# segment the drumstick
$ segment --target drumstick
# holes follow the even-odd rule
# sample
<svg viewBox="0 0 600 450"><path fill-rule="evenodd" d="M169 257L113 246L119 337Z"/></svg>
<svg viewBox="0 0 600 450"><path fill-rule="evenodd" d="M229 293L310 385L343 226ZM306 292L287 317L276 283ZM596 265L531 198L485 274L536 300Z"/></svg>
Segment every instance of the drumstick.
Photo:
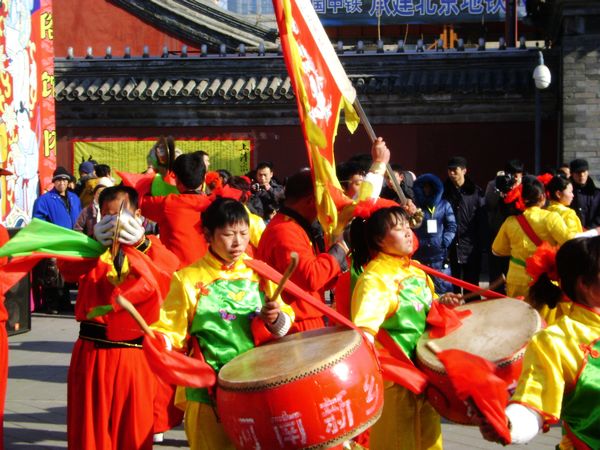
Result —
<svg viewBox="0 0 600 450"><path fill-rule="evenodd" d="M437 354L441 352L442 350L436 343L432 341L428 341L425 345L432 353Z"/></svg>
<svg viewBox="0 0 600 450"><path fill-rule="evenodd" d="M272 298L273 301L280 295L284 288L285 284L289 279L296 268L298 264L299 258L297 252L290 252L290 262L279 283Z"/></svg>
<svg viewBox="0 0 600 450"><path fill-rule="evenodd" d="M483 288L477 291L472 292L463 296L463 300L465 300L465 301L478 296L480 295L487 290L494 290L501 286L505 283L506 279L504 274L501 274L497 279L490 284L489 284L488 288Z"/></svg>
<svg viewBox="0 0 600 450"><path fill-rule="evenodd" d="M150 328L145 320L132 303L124 297L118 294L116 301L121 307L129 313L138 324L143 331L152 338L156 337L155 336L152 329Z"/></svg>

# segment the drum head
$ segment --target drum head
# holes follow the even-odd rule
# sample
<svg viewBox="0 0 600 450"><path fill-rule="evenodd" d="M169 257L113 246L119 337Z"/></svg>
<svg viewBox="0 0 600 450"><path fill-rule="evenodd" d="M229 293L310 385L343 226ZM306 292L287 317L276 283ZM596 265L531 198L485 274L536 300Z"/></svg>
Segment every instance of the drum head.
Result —
<svg viewBox="0 0 600 450"><path fill-rule="evenodd" d="M429 341L434 342L441 350L458 349L480 356L500 365L513 359L515 355L524 349L532 337L541 327L541 319L537 311L525 301L508 298L503 298L470 303L457 307L456 310L469 310L473 313L464 319L460 327L444 337L437 339L430 339L427 332L422 335L417 344L417 359L426 366L438 372L445 372L443 365L435 355L426 346Z"/></svg>
<svg viewBox="0 0 600 450"><path fill-rule="evenodd" d="M298 333L285 337L265 346L257 347L235 358L223 366L218 375L218 383L221 388L229 390L259 390L273 387L293 381L318 372L334 365L345 358L359 348L362 339L357 331L339 327L329 327Z"/></svg>

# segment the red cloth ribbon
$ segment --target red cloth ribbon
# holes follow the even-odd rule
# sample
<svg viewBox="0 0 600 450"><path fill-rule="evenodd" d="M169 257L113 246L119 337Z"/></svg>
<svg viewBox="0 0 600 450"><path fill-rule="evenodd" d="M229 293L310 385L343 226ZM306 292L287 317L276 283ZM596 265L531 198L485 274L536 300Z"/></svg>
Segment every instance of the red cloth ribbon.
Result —
<svg viewBox="0 0 600 450"><path fill-rule="evenodd" d="M526 207L524 202L522 198L522 189L523 187L521 183L511 189L506 195L504 199L504 203L509 204L514 202L516 208L520 211L524 211Z"/></svg>
<svg viewBox="0 0 600 450"><path fill-rule="evenodd" d="M370 217L373 213L380 209L384 208L399 207L400 205L396 202L388 199L382 198L373 199L373 198L363 200L359 201L355 207L354 212L354 217L360 217L366 219Z"/></svg>
<svg viewBox="0 0 600 450"><path fill-rule="evenodd" d="M435 354L444 365L449 378L459 399L466 402L469 398L474 402L477 408L502 439L504 445L510 444L511 439L505 412L509 397L508 384L496 375L496 366L486 359L464 351L455 349L448 349Z"/></svg>
<svg viewBox="0 0 600 450"><path fill-rule="evenodd" d="M446 306L436 301L434 301L427 316L426 322L431 328L429 331L429 336L434 339L442 338L443 337L462 326L462 320L473 313L469 310L460 311Z"/></svg>
<svg viewBox="0 0 600 450"><path fill-rule="evenodd" d="M541 275L545 273L551 281L559 281L558 273L556 265L556 254L558 250L559 246L553 246L547 242L545 240L536 250L533 255L526 259L526 271L532 278L530 285L535 284Z"/></svg>

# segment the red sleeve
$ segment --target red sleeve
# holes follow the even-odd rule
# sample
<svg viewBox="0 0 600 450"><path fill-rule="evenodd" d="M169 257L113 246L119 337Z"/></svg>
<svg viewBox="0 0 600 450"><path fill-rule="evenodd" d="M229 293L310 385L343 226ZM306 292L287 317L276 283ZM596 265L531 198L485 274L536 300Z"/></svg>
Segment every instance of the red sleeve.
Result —
<svg viewBox="0 0 600 450"><path fill-rule="evenodd" d="M9 235L7 230L4 226L0 224L0 247L4 245L9 239ZM0 258L0 266L5 265L8 261L8 257L2 257L4 258Z"/></svg>
<svg viewBox="0 0 600 450"><path fill-rule="evenodd" d="M167 197L163 196L144 196L142 199L141 208L141 212L143 216L157 223L163 217L164 205L165 201Z"/></svg>
<svg viewBox="0 0 600 450"><path fill-rule="evenodd" d="M273 267L281 272L285 271L290 261L290 253L294 251L299 254L299 265L290 279L304 289L312 292L321 290L340 273L340 266L334 257L326 253L316 255L307 235L301 227L290 221L266 229L259 244L258 258L263 260Z"/></svg>

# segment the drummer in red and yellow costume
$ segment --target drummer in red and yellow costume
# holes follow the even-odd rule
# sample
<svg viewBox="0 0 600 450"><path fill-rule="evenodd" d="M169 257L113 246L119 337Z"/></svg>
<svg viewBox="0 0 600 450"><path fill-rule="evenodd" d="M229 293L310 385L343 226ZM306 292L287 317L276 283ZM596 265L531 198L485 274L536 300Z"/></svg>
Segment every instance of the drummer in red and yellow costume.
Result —
<svg viewBox="0 0 600 450"><path fill-rule="evenodd" d="M4 449L4 429L3 425L4 417L4 409L6 394L6 388L8 373L8 339L6 329L6 322L8 318L8 314L4 303L5 299L3 295L0 295L0 449ZM0 247L6 243L9 239L9 235L7 229L0 223ZM7 263L7 257L3 258L0 258L0 266L1 266ZM0 169L0 175L4 175L3 169Z"/></svg>
<svg viewBox="0 0 600 450"><path fill-rule="evenodd" d="M524 444L550 425L562 420L565 432L558 449L600 449L600 237L569 240L561 247L556 255L556 266L553 270L549 267L533 286L530 295L553 306L564 294L574 302L570 311L554 324L536 334L528 346L524 357L523 368L516 390L506 411L511 437L513 444ZM486 422L481 427L485 439L496 441L498 437ZM561 288L554 284L548 275L553 272L557 273Z"/></svg>
<svg viewBox="0 0 600 450"><path fill-rule="evenodd" d="M421 270L411 265L411 256L413 248L413 235L408 222L408 215L400 206L376 210L366 221L359 218L354 220L351 230L352 254L357 268L365 267L357 282L352 296L351 313L353 322L376 340L379 333L387 333L408 358L413 358L417 341L425 329L427 314L436 296L431 279ZM426 400L423 394L416 395L400 385L388 383L385 388L383 413L378 422L371 428L370 448L375 450L412 449L431 449L442 448L440 416ZM439 300L447 305L455 305L461 302L460 296L448 293Z"/></svg>
<svg viewBox="0 0 600 450"><path fill-rule="evenodd" d="M263 334L278 337L285 335L292 324L294 315L292 309L278 298L272 299L276 286L272 283L262 279L244 263L249 237L249 221L247 212L241 203L227 198L219 198L201 215L209 250L201 260L175 273L168 296L161 307L160 320L152 326L157 331L164 334L168 344L178 349L198 344L203 357L216 371L233 358L255 346L256 332L260 328ZM185 429L191 449L234 449L233 445L226 435L214 412L214 400L206 389L185 388L185 400L187 400L185 416Z"/></svg>
<svg viewBox="0 0 600 450"><path fill-rule="evenodd" d="M121 294L137 306L148 322L158 319L159 302L167 292L169 276L177 267L179 260L154 237L146 238L141 224L137 192L132 187L116 186L107 188L101 194L99 200L102 218L94 227L94 238L107 247L112 247L114 236L117 231L120 248L113 255L110 248L97 259L86 262L60 262L59 266L66 279L79 282L79 290L75 308L75 317L80 323L79 339L75 342L68 374L67 424L68 446L73 449L99 450L152 449L154 415L153 404L157 380L148 365L142 349L140 329L132 322L132 328L114 328L118 336L131 336L114 339L109 330L117 321L129 319L124 311L114 311L116 296ZM155 283L147 277L147 267L141 269L134 267L133 259L155 266L163 275L161 290L157 291ZM120 215L121 226L117 227L117 215ZM119 214L122 202L125 210Z"/></svg>

